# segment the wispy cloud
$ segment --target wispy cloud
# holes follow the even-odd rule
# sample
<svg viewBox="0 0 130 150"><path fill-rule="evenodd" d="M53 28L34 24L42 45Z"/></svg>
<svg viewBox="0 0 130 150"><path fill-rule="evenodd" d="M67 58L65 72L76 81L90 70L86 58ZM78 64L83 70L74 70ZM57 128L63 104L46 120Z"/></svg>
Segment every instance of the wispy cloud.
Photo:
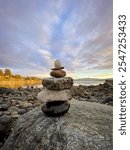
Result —
<svg viewBox="0 0 130 150"><path fill-rule="evenodd" d="M14 0L1 0L0 3L0 67L9 67L16 72L26 75L38 75L40 76L49 74L49 69L53 68L53 63L54 59L59 58L62 62L69 74L80 77L87 76L88 72L90 72L91 76L95 76L99 72L103 74L112 74L112 15L113 11L112 4L112 0L98 0L98 2L95 0L49 0L51 1L45 0L18 0L20 1Z"/></svg>

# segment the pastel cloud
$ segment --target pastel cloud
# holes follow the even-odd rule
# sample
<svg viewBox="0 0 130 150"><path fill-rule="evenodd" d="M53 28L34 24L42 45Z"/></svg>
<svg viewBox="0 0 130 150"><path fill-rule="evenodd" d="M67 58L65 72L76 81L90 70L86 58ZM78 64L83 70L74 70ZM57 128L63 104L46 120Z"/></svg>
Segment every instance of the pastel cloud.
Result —
<svg viewBox="0 0 130 150"><path fill-rule="evenodd" d="M59 58L62 62L69 73L75 77L83 77L89 73L92 77L98 76L99 73L102 76L109 74L112 76L112 19L113 21L112 15L113 11L112 4L112 0L98 0L98 2L95 0L39 0L36 1L34 0L11 0L1 0L0 3L0 68L4 68L7 67L12 68L14 72L19 73L26 75L36 75L41 76L49 74L49 69L52 67L54 59Z"/></svg>

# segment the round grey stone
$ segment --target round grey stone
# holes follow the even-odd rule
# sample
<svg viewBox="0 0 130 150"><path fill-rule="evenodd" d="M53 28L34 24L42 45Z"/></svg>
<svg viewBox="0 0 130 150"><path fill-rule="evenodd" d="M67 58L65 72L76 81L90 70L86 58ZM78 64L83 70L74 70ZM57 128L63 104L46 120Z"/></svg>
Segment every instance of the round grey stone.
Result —
<svg viewBox="0 0 130 150"><path fill-rule="evenodd" d="M70 89L60 90L59 91L53 90L44 89L44 90L38 93L37 98L38 101L41 102L56 101L66 101L71 100L72 96Z"/></svg>
<svg viewBox="0 0 130 150"><path fill-rule="evenodd" d="M7 111L8 109L8 105L6 104L0 104L0 110L3 111Z"/></svg>
<svg viewBox="0 0 130 150"><path fill-rule="evenodd" d="M20 109L19 111L18 109L18 114L22 115L22 114L26 113L26 110L24 109Z"/></svg>

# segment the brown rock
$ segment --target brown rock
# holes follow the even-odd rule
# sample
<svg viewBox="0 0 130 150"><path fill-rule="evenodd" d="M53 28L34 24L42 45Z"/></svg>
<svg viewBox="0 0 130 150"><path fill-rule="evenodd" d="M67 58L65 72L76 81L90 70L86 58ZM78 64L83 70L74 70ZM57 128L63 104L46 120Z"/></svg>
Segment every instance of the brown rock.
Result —
<svg viewBox="0 0 130 150"><path fill-rule="evenodd" d="M51 71L50 75L53 77L60 78L64 77L65 75L66 77L66 72L63 70L55 70Z"/></svg>
<svg viewBox="0 0 130 150"><path fill-rule="evenodd" d="M16 119L20 116L17 111L13 111L15 112L12 112L11 117L12 115L12 118Z"/></svg>
<svg viewBox="0 0 130 150"><path fill-rule="evenodd" d="M22 108L28 108L32 107L32 104L28 102L19 102L19 107Z"/></svg>
<svg viewBox="0 0 130 150"><path fill-rule="evenodd" d="M7 111L8 109L8 105L7 104L3 104L1 105L0 103L0 110L3 111Z"/></svg>
<svg viewBox="0 0 130 150"><path fill-rule="evenodd" d="M73 88L72 86L70 90L72 95L75 96L82 96L80 97L84 96L84 89L83 91L82 87L77 86L73 86Z"/></svg>

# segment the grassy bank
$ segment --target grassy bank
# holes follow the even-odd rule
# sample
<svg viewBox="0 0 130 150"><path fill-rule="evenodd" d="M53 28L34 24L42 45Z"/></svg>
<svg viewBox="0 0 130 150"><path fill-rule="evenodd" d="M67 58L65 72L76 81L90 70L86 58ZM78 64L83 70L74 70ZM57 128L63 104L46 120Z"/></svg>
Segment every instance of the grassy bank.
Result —
<svg viewBox="0 0 130 150"><path fill-rule="evenodd" d="M0 87L15 88L21 87L28 86L40 85L41 83L41 79L25 79L27 78L23 79L25 78L22 79L8 78L9 79L5 78L1 78L0 81Z"/></svg>

